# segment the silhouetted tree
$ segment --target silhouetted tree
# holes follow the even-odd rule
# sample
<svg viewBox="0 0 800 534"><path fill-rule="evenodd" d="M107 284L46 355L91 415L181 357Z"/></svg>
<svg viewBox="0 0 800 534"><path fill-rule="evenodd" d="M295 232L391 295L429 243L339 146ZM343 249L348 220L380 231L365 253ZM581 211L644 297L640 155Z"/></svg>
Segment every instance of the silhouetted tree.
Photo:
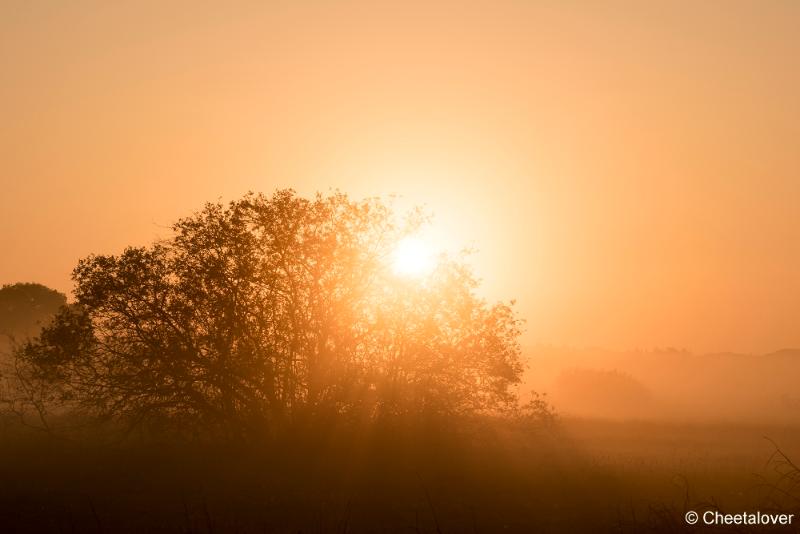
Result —
<svg viewBox="0 0 800 534"><path fill-rule="evenodd" d="M15 356L26 380L48 388L48 400L133 424L162 419L239 434L267 429L274 433L289 422L333 416L367 421L390 416L449 415L502 410L515 402L514 385L520 381L519 321L508 304L489 305L475 294L476 281L464 264L441 256L435 270L423 279L413 280L394 275L388 261L395 243L423 222L417 211L399 224L390 209L377 199L355 202L340 194L305 199L286 189L269 197L251 194L226 206L216 202L174 225L174 237L145 248L128 248L120 256L92 256L82 260L74 271L76 305L64 309L37 339L20 347Z"/></svg>
<svg viewBox="0 0 800 534"><path fill-rule="evenodd" d="M18 283L0 287L0 336L22 338L37 334L40 328L50 320L60 307L66 304L66 295L38 283Z"/></svg>
<svg viewBox="0 0 800 534"><path fill-rule="evenodd" d="M19 367L15 364L22 362L13 358L11 352L13 347L38 334L53 318L61 307L66 306L66 295L38 283L18 283L11 285L5 285L0 288L0 405L7 411L22 417L24 422L26 413L32 411L38 416L40 426L44 423L45 403L51 403L60 399L51 393L52 388L45 382L38 380L29 380L27 374L17 372L26 366Z"/></svg>

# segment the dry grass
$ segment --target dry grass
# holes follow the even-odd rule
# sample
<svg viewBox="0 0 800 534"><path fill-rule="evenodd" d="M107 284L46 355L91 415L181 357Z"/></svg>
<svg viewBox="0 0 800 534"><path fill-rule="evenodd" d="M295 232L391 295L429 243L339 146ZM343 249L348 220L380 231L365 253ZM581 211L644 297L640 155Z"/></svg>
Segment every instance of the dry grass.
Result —
<svg viewBox="0 0 800 534"><path fill-rule="evenodd" d="M301 532L305 533L404 532L690 532L682 517L685 510L714 508L729 512L776 509L793 510L797 473L790 460L800 448L800 429L727 425L690 425L566 420L556 430L531 433L495 421L459 428L342 430L324 435L295 436L290 443L246 447L214 444L127 441L113 446L85 439L74 443L7 428L2 442L0 518L6 532ZM769 435L783 448L770 460L775 448L764 436Z"/></svg>

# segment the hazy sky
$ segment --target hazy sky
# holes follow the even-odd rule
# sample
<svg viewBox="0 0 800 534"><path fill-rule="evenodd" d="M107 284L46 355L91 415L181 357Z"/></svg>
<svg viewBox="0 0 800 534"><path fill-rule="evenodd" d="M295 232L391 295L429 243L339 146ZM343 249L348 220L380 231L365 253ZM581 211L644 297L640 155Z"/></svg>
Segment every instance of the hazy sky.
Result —
<svg viewBox="0 0 800 534"><path fill-rule="evenodd" d="M70 272L79 258L91 253L114 253L168 234L168 224L215 198L232 199L247 191L292 186L305 194L337 187L357 197L395 193L436 213L434 232L441 241L478 247L475 263L491 298L515 299L528 323L524 341L625 348L674 345L701 351L769 351L800 343L800 1L617 2L525 1L393 2L359 1L147 2L3 0L0 13L0 282L37 281L68 292Z"/></svg>

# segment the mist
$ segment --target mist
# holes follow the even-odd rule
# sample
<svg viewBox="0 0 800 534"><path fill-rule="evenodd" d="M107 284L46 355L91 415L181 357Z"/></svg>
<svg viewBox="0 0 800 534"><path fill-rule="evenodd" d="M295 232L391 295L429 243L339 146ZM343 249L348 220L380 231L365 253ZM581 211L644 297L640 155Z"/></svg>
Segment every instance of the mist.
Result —
<svg viewBox="0 0 800 534"><path fill-rule="evenodd" d="M796 424L800 422L796 381L800 367L800 349L785 349L765 354L742 354L734 353L700 354L674 348L620 352L610 350L540 347L526 349L530 365L524 383L527 388L548 393L552 401L565 415L616 420L632 420L699 423L704 422L757 424L762 423Z"/></svg>

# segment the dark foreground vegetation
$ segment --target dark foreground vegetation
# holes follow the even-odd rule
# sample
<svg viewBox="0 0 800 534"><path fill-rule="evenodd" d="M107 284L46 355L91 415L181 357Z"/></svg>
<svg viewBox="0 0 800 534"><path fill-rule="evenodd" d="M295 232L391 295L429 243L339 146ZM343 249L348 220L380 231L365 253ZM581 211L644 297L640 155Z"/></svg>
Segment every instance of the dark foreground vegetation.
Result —
<svg viewBox="0 0 800 534"><path fill-rule="evenodd" d="M389 532L431 533L491 532L752 532L753 527L689 527L682 519L687 510L718 509L727 512L797 510L797 471L780 456L770 458L775 448L761 435L776 435L790 456L800 452L800 429L727 425L689 425L566 420L549 428L483 420L462 423L457 430L434 420L423 426L300 431L280 442L261 444L183 442L148 436L131 436L123 442L109 442L97 435L65 440L7 427L0 448L0 518L4 532L170 532L179 533L246 532L298 533ZM786 527L761 527L758 532L790 532Z"/></svg>

